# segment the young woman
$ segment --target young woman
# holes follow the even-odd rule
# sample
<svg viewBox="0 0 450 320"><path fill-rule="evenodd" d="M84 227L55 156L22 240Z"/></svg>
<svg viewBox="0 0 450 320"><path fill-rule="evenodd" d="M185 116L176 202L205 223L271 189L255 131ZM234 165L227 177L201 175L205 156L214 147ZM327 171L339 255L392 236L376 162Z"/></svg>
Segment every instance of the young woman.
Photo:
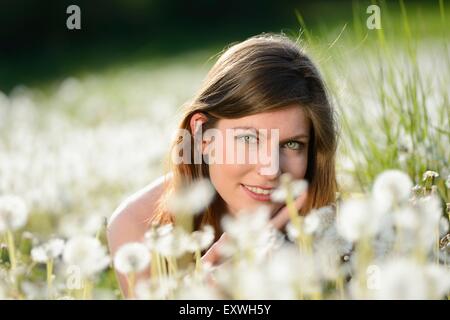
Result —
<svg viewBox="0 0 450 320"><path fill-rule="evenodd" d="M129 198L115 211L109 225L108 240L112 254L126 242L141 241L150 223L170 223L175 219L165 206L170 194L201 178L209 178L217 193L215 199L196 219L194 228L197 229L206 224L212 225L216 233L216 241L201 259L215 264L218 260L218 249L226 238L221 229L220 220L225 213L234 215L261 205L269 206L272 213L272 223L281 230L289 220L286 208L270 201L270 194L280 183L280 175L287 172L295 179L304 179L308 181L308 191L295 200L300 214L307 214L311 209L334 204L337 187L335 173L335 155L337 139L334 115L322 78L309 57L299 48L298 44L281 35L259 35L232 46L223 53L207 75L203 85L192 102L188 104L179 128L189 133L174 141L172 150L178 150L180 146L190 146L191 153L182 161L174 161L172 152L170 172ZM269 141L274 148L269 148L268 157L277 159L275 170L268 170L266 161L249 161L249 155L253 154L262 140ZM237 157L222 157L231 151L245 152L244 161L235 161ZM123 292L127 295L126 280L122 275L118 275ZM213 139L203 134L212 128L216 134ZM195 151L201 151L201 161L194 161ZM207 161L212 154L216 161Z"/></svg>

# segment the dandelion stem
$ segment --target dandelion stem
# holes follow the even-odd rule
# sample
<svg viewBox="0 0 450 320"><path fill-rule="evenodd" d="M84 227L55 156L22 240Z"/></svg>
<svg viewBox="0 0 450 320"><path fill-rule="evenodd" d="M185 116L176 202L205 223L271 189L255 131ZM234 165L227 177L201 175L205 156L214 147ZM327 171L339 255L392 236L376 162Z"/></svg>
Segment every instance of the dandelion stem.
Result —
<svg viewBox="0 0 450 320"><path fill-rule="evenodd" d="M91 292L92 288L91 281L87 279L84 280L83 295L83 300L86 300L91 299Z"/></svg>
<svg viewBox="0 0 450 320"><path fill-rule="evenodd" d="M164 277L168 276L167 263L167 259L161 256L161 263L162 269L162 273Z"/></svg>
<svg viewBox="0 0 450 320"><path fill-rule="evenodd" d="M16 268L16 261L15 248L13 235L11 231L9 229L7 232L7 240L9 255L11 270L13 274Z"/></svg>
<svg viewBox="0 0 450 320"><path fill-rule="evenodd" d="M161 272L160 261L158 254L155 250L152 251L151 268L151 275L154 277L158 278L161 276Z"/></svg>
<svg viewBox="0 0 450 320"><path fill-rule="evenodd" d="M130 272L127 277L128 283L128 298L133 299L135 298L135 288L136 276L134 272Z"/></svg>
<svg viewBox="0 0 450 320"><path fill-rule="evenodd" d="M52 291L53 273L53 259L49 259L47 262L47 295L48 299L52 299Z"/></svg>
<svg viewBox="0 0 450 320"><path fill-rule="evenodd" d="M195 252L195 260L196 260L195 264L195 268L197 273L200 273L202 269L201 258L201 253L199 249L198 248Z"/></svg>
<svg viewBox="0 0 450 320"><path fill-rule="evenodd" d="M177 264L176 259L172 258L174 257L169 257L168 259L169 267L169 271L170 269L172 273L174 276L177 272Z"/></svg>
<svg viewBox="0 0 450 320"><path fill-rule="evenodd" d="M291 188L289 183L287 182L284 187L285 187L286 191L286 203L288 210L289 216L292 223L296 228L300 228L300 218L299 220L298 212L294 204L294 201Z"/></svg>
<svg viewBox="0 0 450 320"><path fill-rule="evenodd" d="M357 245L357 267L359 278L358 276L359 283L359 287L361 291L361 297L366 297L367 281L366 271L372 258L371 246L370 237L363 237Z"/></svg>
<svg viewBox="0 0 450 320"><path fill-rule="evenodd" d="M435 248L436 260L436 264L440 265L439 264L440 243L440 233L439 226L437 226L436 231L436 237Z"/></svg>

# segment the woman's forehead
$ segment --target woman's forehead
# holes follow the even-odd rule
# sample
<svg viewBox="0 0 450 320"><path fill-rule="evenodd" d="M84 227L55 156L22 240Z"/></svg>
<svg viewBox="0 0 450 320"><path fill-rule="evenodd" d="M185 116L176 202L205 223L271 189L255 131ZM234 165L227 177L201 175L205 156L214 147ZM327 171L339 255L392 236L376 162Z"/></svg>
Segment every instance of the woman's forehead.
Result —
<svg viewBox="0 0 450 320"><path fill-rule="evenodd" d="M284 108L255 114L233 119L220 119L217 125L217 129L254 129L258 130L263 129L280 129L280 137L286 135L308 135L309 131L309 120L304 110L298 105L293 105Z"/></svg>

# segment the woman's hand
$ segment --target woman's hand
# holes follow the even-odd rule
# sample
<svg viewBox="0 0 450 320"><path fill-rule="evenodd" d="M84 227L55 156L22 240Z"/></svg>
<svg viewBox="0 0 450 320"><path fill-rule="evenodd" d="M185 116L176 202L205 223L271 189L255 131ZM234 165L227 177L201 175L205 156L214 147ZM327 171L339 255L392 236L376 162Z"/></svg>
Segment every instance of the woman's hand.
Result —
<svg viewBox="0 0 450 320"><path fill-rule="evenodd" d="M201 258L202 263L207 263L212 265L216 265L220 261L221 255L221 251L220 253L221 248L228 239L228 235L224 232L220 238L215 242Z"/></svg>
<svg viewBox="0 0 450 320"><path fill-rule="evenodd" d="M208 263L212 265L216 265L220 263L221 255L221 249L228 240L228 235L224 232L221 237L215 242L201 258L202 263ZM286 225L289 221L289 214L288 209L286 205L284 205L274 214L270 221L270 222L276 229L282 230ZM307 192L305 192L295 199L294 204L297 210L300 210L303 206L307 198Z"/></svg>
<svg viewBox="0 0 450 320"><path fill-rule="evenodd" d="M270 222L276 229L281 230L284 228L289 221L290 220L289 213L288 209L286 205L283 205L280 210L276 213L274 215L270 221ZM307 192L305 192L295 199L294 204L294 205L298 212L303 206L307 198Z"/></svg>

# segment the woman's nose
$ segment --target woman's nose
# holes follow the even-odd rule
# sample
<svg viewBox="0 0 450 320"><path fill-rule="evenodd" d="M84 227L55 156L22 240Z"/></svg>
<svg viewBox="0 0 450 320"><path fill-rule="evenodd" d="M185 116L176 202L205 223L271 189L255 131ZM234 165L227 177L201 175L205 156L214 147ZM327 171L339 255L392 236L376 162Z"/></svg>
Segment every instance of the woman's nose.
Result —
<svg viewBox="0 0 450 320"><path fill-rule="evenodd" d="M278 161L274 161L267 165L258 165L258 166L257 170L259 175L263 176L267 179L272 180L278 179L281 174L281 169L279 164Z"/></svg>

